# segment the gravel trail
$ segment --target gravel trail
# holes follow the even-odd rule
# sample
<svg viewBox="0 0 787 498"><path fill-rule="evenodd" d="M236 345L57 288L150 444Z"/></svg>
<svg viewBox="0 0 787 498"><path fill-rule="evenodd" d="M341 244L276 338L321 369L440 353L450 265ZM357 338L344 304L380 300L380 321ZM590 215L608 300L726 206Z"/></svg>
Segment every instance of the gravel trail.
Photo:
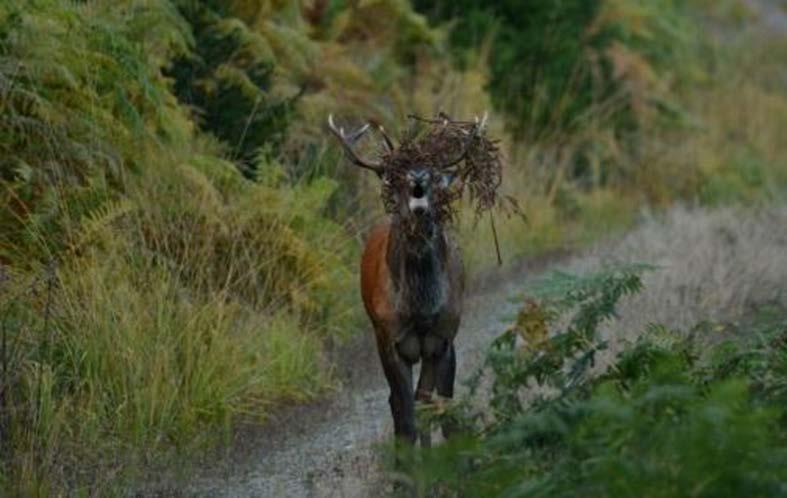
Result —
<svg viewBox="0 0 787 498"><path fill-rule="evenodd" d="M223 456L207 464L201 474L174 494L193 497L273 497L343 498L379 496L388 485L382 469L378 445L392 439L392 423L387 399L388 389L380 367L371 330L336 355L343 364L339 373L344 385L331 399L287 411L261 429L237 436ZM558 255L523 264L506 278L488 277L482 289L467 297L461 326L456 341L458 357L457 390L462 393L462 381L478 366L489 343L505 326L500 321L516 309L509 299L526 280L551 266Z"/></svg>

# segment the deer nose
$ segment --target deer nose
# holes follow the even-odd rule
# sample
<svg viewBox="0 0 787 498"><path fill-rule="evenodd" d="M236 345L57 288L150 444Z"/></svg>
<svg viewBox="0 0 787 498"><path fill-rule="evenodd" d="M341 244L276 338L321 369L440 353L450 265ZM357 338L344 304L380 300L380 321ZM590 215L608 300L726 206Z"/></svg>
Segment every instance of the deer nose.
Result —
<svg viewBox="0 0 787 498"><path fill-rule="evenodd" d="M420 184L416 184L413 189L412 192L412 197L416 199L421 199L425 194L425 188Z"/></svg>
<svg viewBox="0 0 787 498"><path fill-rule="evenodd" d="M429 205L428 201L425 196L417 197L414 196L409 199L409 207L412 212L417 215L421 215L425 213L428 209Z"/></svg>

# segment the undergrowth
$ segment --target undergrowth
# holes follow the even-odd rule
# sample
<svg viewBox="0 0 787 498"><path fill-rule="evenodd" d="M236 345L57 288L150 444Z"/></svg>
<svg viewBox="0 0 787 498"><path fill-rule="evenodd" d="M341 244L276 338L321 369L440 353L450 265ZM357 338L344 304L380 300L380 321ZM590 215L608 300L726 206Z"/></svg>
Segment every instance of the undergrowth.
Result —
<svg viewBox="0 0 787 498"><path fill-rule="evenodd" d="M784 303L764 306L736 324L698 324L694 329L679 331L652 323L610 360L595 361L608 344L601 333L622 299L641 290L641 271L654 271L648 266L611 267L598 273L579 276L558 272L530 288L513 325L493 342L483 366L470 381L470 394L442 411L425 411L424 423L450 418L465 430L463 435L432 450L415 450L409 455L412 466L409 484L418 496L644 496L781 496L785 494L787 442L785 401L787 397L787 321ZM712 340L709 327L718 332L720 326L726 328L721 340Z"/></svg>
<svg viewBox="0 0 787 498"><path fill-rule="evenodd" d="M358 249L343 227L325 215L338 184L327 177L290 183L279 161L263 154L254 161L261 172L253 183L244 177L217 140L196 130L188 109L179 104L162 69L173 58L188 51L192 42L187 25L170 2L68 3L44 0L0 5L0 168L3 208L0 212L0 323L2 327L0 431L3 487L12 495L39 496L77 491L105 494L150 452L179 448L184 452L216 442L241 419L261 421L280 404L311 399L333 385L323 354L325 344L351 335L359 316L351 306L351 262Z"/></svg>

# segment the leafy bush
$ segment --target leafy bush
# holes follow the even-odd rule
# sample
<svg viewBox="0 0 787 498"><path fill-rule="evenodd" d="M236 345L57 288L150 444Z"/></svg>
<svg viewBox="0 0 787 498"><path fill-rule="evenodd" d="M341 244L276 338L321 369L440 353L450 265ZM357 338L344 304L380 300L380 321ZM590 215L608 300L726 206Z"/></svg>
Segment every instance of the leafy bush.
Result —
<svg viewBox="0 0 787 498"><path fill-rule="evenodd" d="M471 396L434 417L450 417L465 427L465 436L435 449L414 451L410 462L418 462L411 474L415 488L424 494L431 490L441 496L610 496L777 496L785 494L787 443L785 396L787 392L787 322L783 308L763 309L754 319L730 330L729 339L709 346L700 328L688 334L653 325L612 359L600 357L606 345L601 325L613 317L618 300L640 288L639 273L647 267L637 266L613 269L584 277L556 274L532 290L514 325L493 343L484 368L473 378ZM490 387L488 398L479 386Z"/></svg>
<svg viewBox="0 0 787 498"><path fill-rule="evenodd" d="M456 48L459 60L466 63L482 46L487 47L490 67L489 90L498 109L506 114L515 133L533 140L574 131L589 124L613 119L620 134L633 132L646 111L664 105L657 92L664 71L673 70L687 41L687 16L681 15L679 3L668 0L656 2L597 0L590 1L481 3L470 1L451 2L420 0L414 6L435 21L453 21L450 31L450 42Z"/></svg>
<svg viewBox="0 0 787 498"><path fill-rule="evenodd" d="M290 97L280 97L273 94L275 62L271 51L261 34L252 31L248 25L219 4L212 8L209 3L181 2L180 11L188 21L194 38L190 53L175 59L168 72L175 80L174 91L180 102L193 107L202 128L221 139L247 175L253 176L257 158L262 152L273 153L287 135L287 128L293 117L297 94Z"/></svg>
<svg viewBox="0 0 787 498"><path fill-rule="evenodd" d="M65 5L60 2L42 0L34 2L4 2L0 9L0 126L4 131L0 136L0 174L6 186L1 195L5 208L0 214L3 239L0 260L47 259L50 255L40 253L41 239L45 239L54 253L67 247L67 218L79 219L82 214L112 200L129 172L137 170L150 159L163 141L176 144L188 136L188 124L180 110L174 106L157 65L184 46L184 28L166 1L148 2L144 8L128 1L115 7ZM167 27L163 30L144 31L147 23ZM149 45L144 53L137 40L142 40L143 34Z"/></svg>

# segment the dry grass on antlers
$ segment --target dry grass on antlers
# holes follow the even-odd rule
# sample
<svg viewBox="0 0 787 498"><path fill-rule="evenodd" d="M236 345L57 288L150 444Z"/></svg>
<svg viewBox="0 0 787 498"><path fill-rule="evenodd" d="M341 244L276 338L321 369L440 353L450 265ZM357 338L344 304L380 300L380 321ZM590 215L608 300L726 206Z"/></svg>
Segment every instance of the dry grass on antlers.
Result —
<svg viewBox="0 0 787 498"><path fill-rule="evenodd" d="M400 146L382 156L385 173L386 187L382 193L387 212L395 210L395 193L407 188L407 171L417 167L430 166L446 174L454 174L455 180L450 188L437 188L435 201L438 218L443 222L455 219L457 209L455 201L459 200L466 190L478 216L495 207L518 211L515 200L499 193L502 180L502 163L498 141L490 139L484 135L486 120L455 121L440 113L434 120L410 115L412 123L403 136Z"/></svg>

